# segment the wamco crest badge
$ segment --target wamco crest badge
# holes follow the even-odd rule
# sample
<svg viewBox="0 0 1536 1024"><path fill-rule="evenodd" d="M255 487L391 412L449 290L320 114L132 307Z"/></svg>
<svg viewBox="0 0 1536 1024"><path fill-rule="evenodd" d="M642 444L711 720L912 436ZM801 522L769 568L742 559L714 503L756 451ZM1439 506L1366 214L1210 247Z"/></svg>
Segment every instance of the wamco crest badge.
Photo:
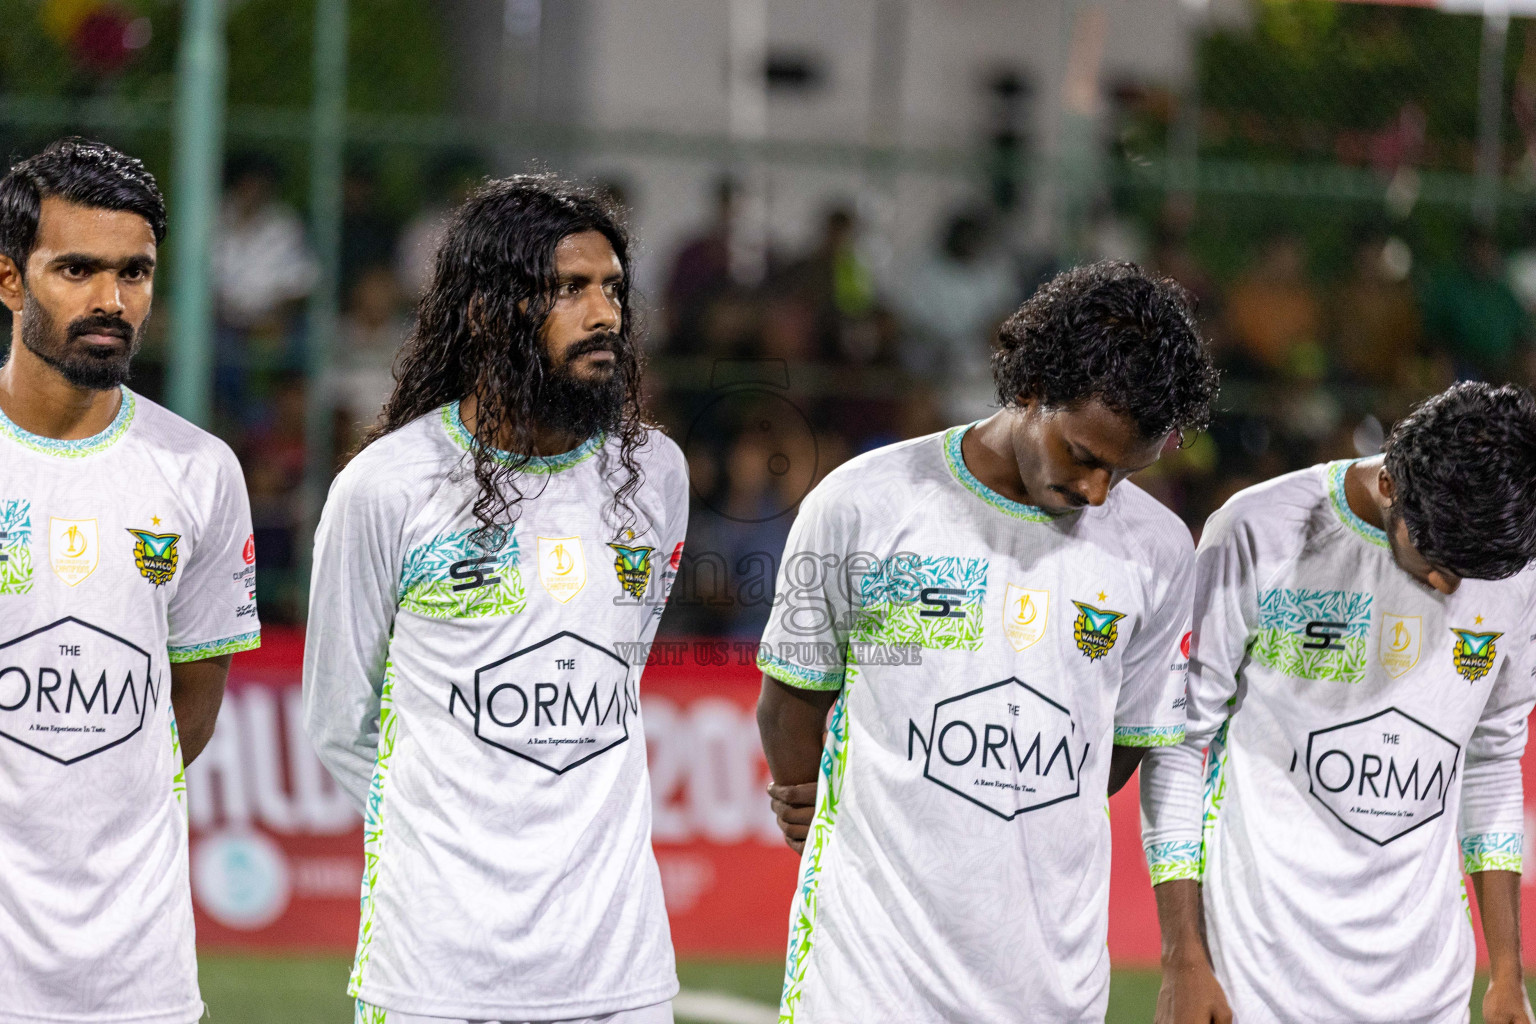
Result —
<svg viewBox="0 0 1536 1024"><path fill-rule="evenodd" d="M1125 613L1098 608L1073 600L1079 612L1074 622L1074 640L1079 651L1091 661L1098 660L1111 651L1118 638L1118 622L1125 617Z"/></svg>
<svg viewBox="0 0 1536 1024"><path fill-rule="evenodd" d="M171 580L177 568L179 534L155 534L142 530L129 528L128 532L135 538L134 551L135 564L142 576L156 587L162 586Z"/></svg>

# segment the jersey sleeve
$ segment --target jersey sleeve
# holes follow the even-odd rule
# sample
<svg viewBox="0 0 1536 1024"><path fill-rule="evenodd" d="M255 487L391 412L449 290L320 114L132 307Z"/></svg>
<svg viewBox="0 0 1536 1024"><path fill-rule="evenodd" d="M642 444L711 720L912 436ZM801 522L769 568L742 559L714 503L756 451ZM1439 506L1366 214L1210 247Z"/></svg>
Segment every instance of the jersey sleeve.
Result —
<svg viewBox="0 0 1536 1024"><path fill-rule="evenodd" d="M403 495L387 493L367 480L362 466L354 462L355 473L341 475L333 486L322 513L315 543L303 677L304 724L318 757L359 808L365 807L381 736L381 713L388 695L388 650L397 606L405 509Z"/></svg>
<svg viewBox="0 0 1536 1024"><path fill-rule="evenodd" d="M1206 785L1219 786L1219 770L1223 755L1219 734L1239 696L1239 672L1257 617L1255 557L1248 530L1221 511L1208 523L1195 557L1194 606L1185 707L1185 736L1181 744L1149 751L1141 766L1140 779L1143 845L1153 883L1200 877ZM1212 790L1211 798L1219 801L1219 791Z"/></svg>
<svg viewBox="0 0 1536 1024"><path fill-rule="evenodd" d="M1522 871L1524 824L1523 780L1520 762L1526 746L1528 719L1536 702L1536 647L1536 616L1526 614L1518 635L1506 638L1512 647L1510 662L1499 675L1466 749L1459 831L1464 870L1469 873L1491 870Z"/></svg>
<svg viewBox="0 0 1536 1024"><path fill-rule="evenodd" d="M674 445L676 456L676 470L663 475L663 488L662 501L667 514L658 532L659 547L657 552L656 589L650 599L654 603L653 612L648 621L644 639L653 637L679 572L689 520L689 500L690 486L686 461Z"/></svg>
<svg viewBox="0 0 1536 1024"><path fill-rule="evenodd" d="M791 528L777 575L774 601L757 656L757 666L764 673L788 685L802 689L836 691L843 687L847 661L847 646L853 597L849 589L858 585L853 575L853 510L841 503L825 482L806 497Z"/></svg>
<svg viewBox="0 0 1536 1024"><path fill-rule="evenodd" d="M254 589L254 555L250 508L243 476L233 453L221 445L214 471L213 497L208 517L190 549L183 552L186 559L176 591L168 606L168 659L173 663L196 661L255 648L261 644ZM164 538L138 539L141 546ZM186 539L176 539L175 546L180 546Z"/></svg>
<svg viewBox="0 0 1536 1024"><path fill-rule="evenodd" d="M1179 548L1176 559L1157 573L1150 615L1130 639L1124 663L1124 676L1116 707L1113 739L1114 745L1138 747L1159 747L1177 744L1183 739L1185 725L1183 703L1187 662L1184 640L1189 631L1193 596L1193 553L1186 539Z"/></svg>

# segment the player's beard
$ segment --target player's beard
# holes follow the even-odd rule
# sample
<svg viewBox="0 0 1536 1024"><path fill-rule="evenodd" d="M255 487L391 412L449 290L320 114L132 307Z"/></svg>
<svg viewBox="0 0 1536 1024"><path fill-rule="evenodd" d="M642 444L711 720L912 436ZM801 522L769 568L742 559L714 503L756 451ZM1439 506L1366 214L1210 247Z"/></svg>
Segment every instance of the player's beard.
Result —
<svg viewBox="0 0 1536 1024"><path fill-rule="evenodd" d="M618 335L605 333L594 335L573 345L558 366L552 365L547 349L539 353L545 371L542 383L534 397L534 419L542 428L563 432L585 439L601 431L613 432L621 425L627 388L627 373L623 356L625 340ZM588 352L604 348L614 351L615 357L608 374L590 379L575 375L571 368L575 359Z"/></svg>
<svg viewBox="0 0 1536 1024"><path fill-rule="evenodd" d="M31 295L25 295L22 316L21 342L36 356L61 374L71 386L84 390L110 390L129 380L131 358L138 352L141 342L140 333L120 317L101 315L78 318L61 331L52 316ZM104 350L82 344L78 339L85 334L116 334L125 341L122 346Z"/></svg>

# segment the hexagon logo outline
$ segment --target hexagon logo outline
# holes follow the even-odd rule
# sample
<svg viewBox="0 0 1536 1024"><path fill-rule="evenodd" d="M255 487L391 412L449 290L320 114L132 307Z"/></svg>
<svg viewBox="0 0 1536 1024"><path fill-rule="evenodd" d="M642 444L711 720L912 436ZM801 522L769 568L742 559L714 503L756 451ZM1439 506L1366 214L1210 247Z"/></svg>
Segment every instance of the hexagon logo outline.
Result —
<svg viewBox="0 0 1536 1024"><path fill-rule="evenodd" d="M1066 716L1072 732L1076 731L1076 722L1070 710L1014 675L1007 678L937 702L934 706L929 735L929 747L924 762L923 776L940 787L1007 821L1012 821L1020 815L1079 797L1081 792L1081 769L1086 760L1089 744L1085 744L1080 762L1074 775L1075 789L1070 793L1014 810L1011 814L1005 814L931 774L932 751L939 743L937 719L940 708L1014 683L1043 702Z"/></svg>
<svg viewBox="0 0 1536 1024"><path fill-rule="evenodd" d="M149 703L147 697L141 706L138 722L125 734L99 747L70 758L63 758L15 736L3 726L4 718L0 716L0 736L64 766L69 766L106 751L124 743L142 731L144 719L148 712ZM150 679L152 672L152 657L135 643L72 615L64 617L0 644L1 651L61 626L70 623L103 635L132 650L145 659L145 680Z"/></svg>
<svg viewBox="0 0 1536 1024"><path fill-rule="evenodd" d="M1451 775L1446 778L1447 788L1457 769L1462 747L1437 730L1395 706L1391 706L1368 716L1313 731L1308 736L1306 765L1308 776L1308 793L1347 829L1380 846L1385 846L1411 833L1421 827L1443 816L1445 812L1445 800L1442 794L1439 809L1416 823L1384 840L1377 839L1346 821L1328 801L1316 791L1315 767L1312 757L1313 744L1318 736L1363 724L1394 713L1411 722L1449 745L1454 752Z"/></svg>
<svg viewBox="0 0 1536 1024"><path fill-rule="evenodd" d="M481 730L481 716L486 713L481 694L481 677L485 673L564 638L575 640L614 660L624 668L623 687L627 693L629 664L616 653L571 631L563 630L479 668L475 671L475 735L480 741L538 766L559 776L627 742L630 738L627 717L623 721L623 735L616 740L562 767L557 768L486 736Z"/></svg>

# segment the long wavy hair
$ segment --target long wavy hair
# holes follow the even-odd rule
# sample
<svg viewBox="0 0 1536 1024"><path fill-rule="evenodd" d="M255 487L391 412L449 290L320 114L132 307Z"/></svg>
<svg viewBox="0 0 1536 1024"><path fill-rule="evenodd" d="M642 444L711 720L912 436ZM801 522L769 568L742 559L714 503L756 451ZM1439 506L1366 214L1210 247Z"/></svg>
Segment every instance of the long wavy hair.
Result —
<svg viewBox="0 0 1536 1024"><path fill-rule="evenodd" d="M614 371L622 375L624 393L617 436L623 479L614 490L613 507L624 526L637 519L631 500L642 479L635 452L645 442L647 425L641 412L641 355L633 331L629 236L618 209L597 193L545 173L487 181L455 212L436 255L432 282L420 301L415 329L395 362L396 385L378 424L365 435L361 448L446 404L474 394L477 399L471 455L478 493L473 506L479 540L497 547L518 515L530 479L547 485L548 476L519 473L533 453L538 399L548 371L541 331L555 303L557 283L556 248L563 237L594 230L608 238L624 272L617 292L621 315Z"/></svg>

